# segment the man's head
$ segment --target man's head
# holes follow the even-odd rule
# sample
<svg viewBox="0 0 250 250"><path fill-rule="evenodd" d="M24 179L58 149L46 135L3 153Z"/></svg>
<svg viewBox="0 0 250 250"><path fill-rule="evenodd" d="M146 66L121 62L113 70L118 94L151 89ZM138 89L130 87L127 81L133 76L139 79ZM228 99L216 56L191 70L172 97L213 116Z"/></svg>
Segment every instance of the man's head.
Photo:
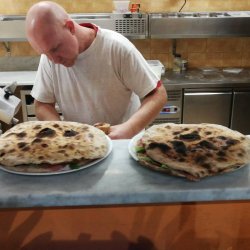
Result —
<svg viewBox="0 0 250 250"><path fill-rule="evenodd" d="M31 45L39 54L43 54L47 55L49 59L55 63L63 64L64 66L69 67L73 65L79 53L79 43L76 34L75 23L71 20L66 12L62 7L57 4L53 2L46 1L42 1L32 6L29 10L26 17L26 31L28 39Z"/></svg>

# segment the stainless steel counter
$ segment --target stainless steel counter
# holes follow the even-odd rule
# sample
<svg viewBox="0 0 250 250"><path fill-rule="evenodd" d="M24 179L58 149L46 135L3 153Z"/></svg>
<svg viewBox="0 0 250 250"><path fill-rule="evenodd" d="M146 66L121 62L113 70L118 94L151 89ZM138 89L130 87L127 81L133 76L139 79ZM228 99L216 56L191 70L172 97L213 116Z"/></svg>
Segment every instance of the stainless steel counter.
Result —
<svg viewBox="0 0 250 250"><path fill-rule="evenodd" d="M207 86L211 87L226 86L224 85L235 87L250 87L250 69L244 69L239 73L227 73L220 69L216 69L213 71L198 69L190 69L180 73L173 72L172 70L167 70L165 74L162 77L164 84L168 86L175 86L179 88L183 88L187 86L187 85L192 87L203 86L201 87ZM3 86L17 80L17 84L21 86L24 85L33 85L35 79L36 71L11 71L7 72L0 72L0 86Z"/></svg>
<svg viewBox="0 0 250 250"><path fill-rule="evenodd" d="M250 69L244 69L238 73L230 73L225 70L216 68L214 69L205 68L203 69L191 69L180 73L171 71L171 70L167 71L162 77L163 83L167 86L174 88L196 88L203 87L201 88L210 87L250 87Z"/></svg>
<svg viewBox="0 0 250 250"><path fill-rule="evenodd" d="M0 171L0 208L30 208L34 207L89 206L121 205L138 204L159 204L181 202L219 201L240 200L250 200L250 170L249 165L234 172L218 176L205 178L199 182L194 182L181 178L169 176L143 168L134 160L130 156L128 152L128 146L129 140L117 140L113 142L113 151L105 160L84 170L79 171L67 174L48 176L24 176L12 174Z"/></svg>

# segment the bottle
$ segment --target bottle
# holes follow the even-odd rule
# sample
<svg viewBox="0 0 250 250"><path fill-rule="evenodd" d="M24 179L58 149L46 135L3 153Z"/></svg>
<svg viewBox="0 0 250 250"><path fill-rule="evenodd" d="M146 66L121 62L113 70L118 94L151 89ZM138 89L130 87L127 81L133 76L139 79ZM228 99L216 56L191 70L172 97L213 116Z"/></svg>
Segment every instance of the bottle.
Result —
<svg viewBox="0 0 250 250"><path fill-rule="evenodd" d="M178 55L177 54L174 58L173 63L173 71L176 72L181 72L181 70L182 66L181 68L182 61L181 57Z"/></svg>

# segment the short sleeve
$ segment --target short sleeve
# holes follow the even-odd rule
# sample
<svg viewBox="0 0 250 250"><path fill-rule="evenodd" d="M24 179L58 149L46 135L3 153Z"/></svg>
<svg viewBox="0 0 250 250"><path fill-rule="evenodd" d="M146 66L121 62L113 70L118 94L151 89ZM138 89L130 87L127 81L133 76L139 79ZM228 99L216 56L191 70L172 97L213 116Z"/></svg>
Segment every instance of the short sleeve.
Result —
<svg viewBox="0 0 250 250"><path fill-rule="evenodd" d="M54 103L55 101L55 97L53 89L53 82L52 67L51 63L48 58L44 55L41 56L41 57L33 88L32 89L31 94L33 98L41 102L48 103Z"/></svg>
<svg viewBox="0 0 250 250"><path fill-rule="evenodd" d="M121 74L122 80L127 87L132 90L141 98L145 97L145 96L157 87L157 83L161 80L160 79L152 70L147 62L139 51L132 44L127 52L123 60L122 59Z"/></svg>

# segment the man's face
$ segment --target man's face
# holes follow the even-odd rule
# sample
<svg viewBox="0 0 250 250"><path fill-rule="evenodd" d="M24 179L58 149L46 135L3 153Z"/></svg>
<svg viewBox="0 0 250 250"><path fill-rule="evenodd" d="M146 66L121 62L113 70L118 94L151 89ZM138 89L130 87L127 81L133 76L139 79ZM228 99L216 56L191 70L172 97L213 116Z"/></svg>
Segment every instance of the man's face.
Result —
<svg viewBox="0 0 250 250"><path fill-rule="evenodd" d="M38 53L47 55L50 60L57 64L61 64L67 67L73 66L76 60L79 53L79 45L77 40L75 36L71 32L68 28L64 27L60 27L48 27L43 30L42 34L37 35L35 38L35 43L33 47L37 50Z"/></svg>

